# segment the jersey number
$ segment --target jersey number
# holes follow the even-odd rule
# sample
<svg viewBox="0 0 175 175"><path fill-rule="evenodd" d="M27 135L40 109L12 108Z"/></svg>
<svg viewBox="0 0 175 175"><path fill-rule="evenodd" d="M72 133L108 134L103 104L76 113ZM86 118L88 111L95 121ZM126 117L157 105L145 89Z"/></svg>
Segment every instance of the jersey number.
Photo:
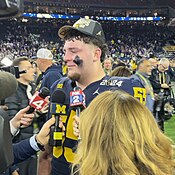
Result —
<svg viewBox="0 0 175 175"><path fill-rule="evenodd" d="M139 99L140 102L145 105L146 103L146 89L138 87L135 87L133 88L134 92L134 97L138 99Z"/></svg>

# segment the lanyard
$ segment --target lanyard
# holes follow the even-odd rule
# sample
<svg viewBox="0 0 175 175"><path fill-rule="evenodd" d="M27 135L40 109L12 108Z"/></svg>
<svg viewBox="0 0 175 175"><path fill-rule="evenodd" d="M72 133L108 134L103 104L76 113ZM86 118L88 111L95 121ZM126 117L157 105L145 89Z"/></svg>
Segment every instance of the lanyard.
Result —
<svg viewBox="0 0 175 175"><path fill-rule="evenodd" d="M144 81L146 85L149 89L149 92L152 98L154 98L154 95L152 86L149 80L142 75L138 72L135 73Z"/></svg>
<svg viewBox="0 0 175 175"><path fill-rule="evenodd" d="M159 73L159 80L160 84L165 84L165 74L163 73Z"/></svg>

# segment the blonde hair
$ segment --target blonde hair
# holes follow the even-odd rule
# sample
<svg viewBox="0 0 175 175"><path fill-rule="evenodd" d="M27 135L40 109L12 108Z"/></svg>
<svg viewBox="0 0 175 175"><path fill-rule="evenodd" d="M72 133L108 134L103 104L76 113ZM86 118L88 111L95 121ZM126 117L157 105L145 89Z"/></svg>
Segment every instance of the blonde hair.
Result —
<svg viewBox="0 0 175 175"><path fill-rule="evenodd" d="M72 169L73 174L88 175L172 175L174 166L175 164L173 158L173 151L170 140L162 133L149 110L136 99L128 94L118 90L116 91L107 91L97 96L83 112L80 117L80 133L82 140L78 143L77 154Z"/></svg>

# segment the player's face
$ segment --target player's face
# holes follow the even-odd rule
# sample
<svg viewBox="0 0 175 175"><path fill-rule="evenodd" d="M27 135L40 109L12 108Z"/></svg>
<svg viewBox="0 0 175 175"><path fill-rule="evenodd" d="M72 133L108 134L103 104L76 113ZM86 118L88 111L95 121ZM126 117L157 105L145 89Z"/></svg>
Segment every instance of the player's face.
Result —
<svg viewBox="0 0 175 175"><path fill-rule="evenodd" d="M87 78L88 76L88 72L91 71L91 67L93 63L93 60L95 49L94 45L86 44L82 41L78 40L73 39L75 40L68 40L66 41L63 49L64 53L64 60L67 64L68 70L68 77L75 80L79 80L79 79L84 77ZM79 66L72 61L76 58L77 55L82 61L82 62Z"/></svg>

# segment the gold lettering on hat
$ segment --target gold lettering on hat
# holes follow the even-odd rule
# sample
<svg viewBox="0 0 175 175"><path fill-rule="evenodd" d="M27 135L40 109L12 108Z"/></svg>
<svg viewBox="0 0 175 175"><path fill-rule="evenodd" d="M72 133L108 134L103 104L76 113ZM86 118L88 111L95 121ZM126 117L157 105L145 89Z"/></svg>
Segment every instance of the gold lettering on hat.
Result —
<svg viewBox="0 0 175 175"><path fill-rule="evenodd" d="M102 31L100 31L95 35L100 35L101 36L102 35Z"/></svg>
<svg viewBox="0 0 175 175"><path fill-rule="evenodd" d="M73 27L77 29L79 28L83 28L89 26L91 21L92 20L82 18L80 19L76 22L74 23Z"/></svg>

